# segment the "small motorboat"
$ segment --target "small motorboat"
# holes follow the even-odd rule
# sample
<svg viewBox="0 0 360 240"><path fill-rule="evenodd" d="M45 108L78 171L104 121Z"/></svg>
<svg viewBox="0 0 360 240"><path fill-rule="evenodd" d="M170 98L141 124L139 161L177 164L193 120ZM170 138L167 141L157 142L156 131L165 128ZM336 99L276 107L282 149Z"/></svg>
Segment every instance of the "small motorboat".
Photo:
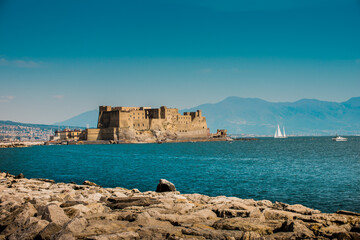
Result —
<svg viewBox="0 0 360 240"><path fill-rule="evenodd" d="M337 136L331 139L334 141L346 141L349 139L339 136L340 135L335 135Z"/></svg>

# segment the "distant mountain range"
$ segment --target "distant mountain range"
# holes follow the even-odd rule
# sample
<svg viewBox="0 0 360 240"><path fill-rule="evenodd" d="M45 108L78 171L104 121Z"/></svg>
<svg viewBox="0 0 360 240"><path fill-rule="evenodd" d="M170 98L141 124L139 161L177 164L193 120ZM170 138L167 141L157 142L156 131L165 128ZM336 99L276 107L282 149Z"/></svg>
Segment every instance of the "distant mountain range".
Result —
<svg viewBox="0 0 360 240"><path fill-rule="evenodd" d="M92 110L80 114L64 121L54 123L54 125L73 126L87 127L87 125L91 128L95 128L97 125L99 110Z"/></svg>
<svg viewBox="0 0 360 240"><path fill-rule="evenodd" d="M0 125L4 127L7 126L19 126L33 128L40 128L44 130L49 130L58 128L58 126L50 125L41 124L23 123L11 121L5 120L0 120Z"/></svg>
<svg viewBox="0 0 360 240"><path fill-rule="evenodd" d="M206 117L209 129L214 132L218 129L227 129L230 134L239 134L272 135L275 131L275 127L279 124L285 126L287 134L304 135L333 135L336 133L344 135L349 134L360 134L360 97L352 98L345 102L340 103L334 102L322 101L314 99L304 99L294 102L280 102L278 103L270 102L257 98L229 97L220 102L212 104L204 104L188 109L181 110L181 112L201 110ZM97 127L98 110L93 110L81 114L62 122L56 123L53 125L76 126L86 127L87 123L91 127Z"/></svg>
<svg viewBox="0 0 360 240"><path fill-rule="evenodd" d="M193 111L197 109L201 109L206 117L208 125L213 132L218 128L227 128L229 133L244 134L269 135L274 134L277 124L286 127L287 134L306 135L322 135L347 134L360 134L360 97L354 98L342 103L322 101L311 99L304 99L294 102L283 102L275 103L256 98L229 97L219 103L211 104L205 104L189 109L185 109L182 111Z"/></svg>

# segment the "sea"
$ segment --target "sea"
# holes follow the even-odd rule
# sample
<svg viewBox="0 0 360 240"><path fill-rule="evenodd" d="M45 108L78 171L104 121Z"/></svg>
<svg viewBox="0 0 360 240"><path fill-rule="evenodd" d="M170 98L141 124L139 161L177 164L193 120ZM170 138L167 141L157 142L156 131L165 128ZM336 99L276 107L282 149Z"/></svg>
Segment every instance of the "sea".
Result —
<svg viewBox="0 0 360 240"><path fill-rule="evenodd" d="M14 175L22 173L28 178L43 178L52 179L58 182L74 182L81 184L85 179L94 182L104 187L121 187L129 189L137 188L141 191L154 191L160 179L166 179L172 182L181 193L197 193L212 196L231 196L247 199L278 201L290 204L300 204L326 212L334 212L338 210L344 210L360 212L360 137L348 137L348 142L333 142L330 137L292 137L285 139L261 138L256 141L213 142L198 142L151 144L84 145L35 146L26 148L16 148L0 149L0 171L6 171Z"/></svg>

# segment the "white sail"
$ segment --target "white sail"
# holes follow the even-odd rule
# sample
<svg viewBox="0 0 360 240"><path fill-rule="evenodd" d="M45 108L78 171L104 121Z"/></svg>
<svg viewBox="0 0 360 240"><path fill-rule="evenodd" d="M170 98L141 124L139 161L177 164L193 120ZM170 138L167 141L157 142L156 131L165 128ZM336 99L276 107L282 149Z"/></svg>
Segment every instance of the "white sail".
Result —
<svg viewBox="0 0 360 240"><path fill-rule="evenodd" d="M277 129L278 131L278 137L282 137L283 136L280 129L279 124Z"/></svg>
<svg viewBox="0 0 360 240"><path fill-rule="evenodd" d="M283 126L283 133L281 132L279 124L278 123L274 136L274 138L287 138L285 131L285 129Z"/></svg>

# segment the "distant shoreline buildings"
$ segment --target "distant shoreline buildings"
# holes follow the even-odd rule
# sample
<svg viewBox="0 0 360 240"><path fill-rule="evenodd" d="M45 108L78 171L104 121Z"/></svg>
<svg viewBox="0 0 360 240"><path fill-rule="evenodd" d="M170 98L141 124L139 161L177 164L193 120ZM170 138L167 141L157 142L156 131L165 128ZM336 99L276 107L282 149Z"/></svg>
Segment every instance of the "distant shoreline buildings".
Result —
<svg viewBox="0 0 360 240"><path fill-rule="evenodd" d="M9 122L6 124L0 124L0 141L4 142L21 141L19 142L28 141L48 141L50 136L54 133L52 128L48 127L44 129L44 128L33 126L25 126L14 122L14 123Z"/></svg>

